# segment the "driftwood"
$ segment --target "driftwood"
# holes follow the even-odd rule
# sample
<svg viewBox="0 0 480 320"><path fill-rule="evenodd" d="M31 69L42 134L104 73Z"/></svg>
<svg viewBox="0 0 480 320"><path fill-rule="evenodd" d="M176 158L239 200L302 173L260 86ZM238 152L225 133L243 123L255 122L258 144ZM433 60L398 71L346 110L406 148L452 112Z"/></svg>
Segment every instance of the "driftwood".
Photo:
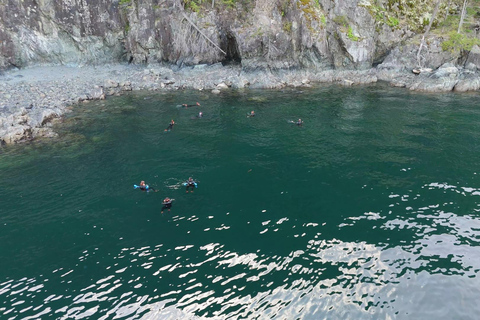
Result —
<svg viewBox="0 0 480 320"><path fill-rule="evenodd" d="M188 18L184 12L182 12L183 17L201 34L204 37L219 50L224 54L227 55L227 53L223 50L208 37Z"/></svg>

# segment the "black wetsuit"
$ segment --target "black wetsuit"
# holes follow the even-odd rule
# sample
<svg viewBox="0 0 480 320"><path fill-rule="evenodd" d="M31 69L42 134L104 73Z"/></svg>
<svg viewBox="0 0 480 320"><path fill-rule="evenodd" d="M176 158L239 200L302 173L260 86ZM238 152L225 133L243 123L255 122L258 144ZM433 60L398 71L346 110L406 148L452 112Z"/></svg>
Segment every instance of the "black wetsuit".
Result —
<svg viewBox="0 0 480 320"><path fill-rule="evenodd" d="M172 200L166 201L164 199L163 204L163 206L161 210L162 213L165 209L171 210L170 209L172 205Z"/></svg>
<svg viewBox="0 0 480 320"><path fill-rule="evenodd" d="M296 125L301 126L303 125L303 121L299 121L295 122Z"/></svg>
<svg viewBox="0 0 480 320"><path fill-rule="evenodd" d="M174 123L170 123L169 125L165 130L165 131L169 131L169 130L173 129Z"/></svg>
<svg viewBox="0 0 480 320"><path fill-rule="evenodd" d="M152 191L156 192L156 190L154 188L147 185L145 186L139 186L139 189L143 191Z"/></svg>
<svg viewBox="0 0 480 320"><path fill-rule="evenodd" d="M195 187L195 181L187 181L186 189L187 193L190 187L192 192L193 191Z"/></svg>

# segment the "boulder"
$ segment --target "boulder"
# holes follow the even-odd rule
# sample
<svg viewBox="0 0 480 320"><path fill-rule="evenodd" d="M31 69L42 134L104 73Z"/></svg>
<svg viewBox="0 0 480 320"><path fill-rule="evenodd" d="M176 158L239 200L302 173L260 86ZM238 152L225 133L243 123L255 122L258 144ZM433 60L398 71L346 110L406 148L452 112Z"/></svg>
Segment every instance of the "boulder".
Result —
<svg viewBox="0 0 480 320"><path fill-rule="evenodd" d="M434 75L437 77L442 77L449 76L452 74L458 74L459 70L456 66L451 63L445 63L434 72Z"/></svg>
<svg viewBox="0 0 480 320"><path fill-rule="evenodd" d="M119 83L113 80L106 80L104 86L106 88L115 88L119 86Z"/></svg>
<svg viewBox="0 0 480 320"><path fill-rule="evenodd" d="M218 84L217 84L216 88L220 90L224 89L228 89L229 88L228 85L223 82Z"/></svg>
<svg viewBox="0 0 480 320"><path fill-rule="evenodd" d="M424 78L410 86L409 89L414 91L435 92L445 92L452 91L457 83L457 79L450 77L443 77L439 78L429 77L428 78Z"/></svg>
<svg viewBox="0 0 480 320"><path fill-rule="evenodd" d="M344 86L351 86L355 83L353 81L346 79L344 79L340 81L340 84Z"/></svg>
<svg viewBox="0 0 480 320"><path fill-rule="evenodd" d="M466 63L465 68L466 70L475 71L477 70L477 66L473 63L470 62Z"/></svg>
<svg viewBox="0 0 480 320"><path fill-rule="evenodd" d="M88 97L91 100L104 100L105 98L105 93L102 87L95 87L94 89L89 92Z"/></svg>
<svg viewBox="0 0 480 320"><path fill-rule="evenodd" d="M30 136L30 128L26 126L12 126L8 127L4 130L0 130L0 136L4 143L9 144L13 144L26 138Z"/></svg>
<svg viewBox="0 0 480 320"><path fill-rule="evenodd" d="M477 77L473 75L465 77L465 78L458 81L454 88L454 91L459 92L475 91L480 89L480 78Z"/></svg>
<svg viewBox="0 0 480 320"><path fill-rule="evenodd" d="M480 68L480 48L478 45L474 45L468 55L465 65L471 64L475 65L477 69Z"/></svg>

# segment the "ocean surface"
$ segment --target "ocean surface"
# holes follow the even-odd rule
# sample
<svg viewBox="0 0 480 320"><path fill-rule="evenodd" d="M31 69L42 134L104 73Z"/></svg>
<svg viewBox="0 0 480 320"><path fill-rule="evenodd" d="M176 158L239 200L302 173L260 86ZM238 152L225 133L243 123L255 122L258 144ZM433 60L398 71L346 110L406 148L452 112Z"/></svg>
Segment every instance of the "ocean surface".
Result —
<svg viewBox="0 0 480 320"><path fill-rule="evenodd" d="M217 95L196 90L161 93L144 92L76 106L57 128L59 138L0 148L0 319L411 319L478 319L480 312L480 115L479 94L421 94L379 85L349 88L333 86L304 89L228 91ZM182 182L192 176L199 184L193 193L186 193ZM132 187L143 179L158 192L143 192ZM163 198L175 198L170 212L161 212ZM179 105L198 101L202 105L184 109ZM288 122L301 118L305 124L300 127ZM164 132L172 118L176 123L171 131ZM257 116L245 117L253 109ZM195 117L202 110L204 118Z"/></svg>

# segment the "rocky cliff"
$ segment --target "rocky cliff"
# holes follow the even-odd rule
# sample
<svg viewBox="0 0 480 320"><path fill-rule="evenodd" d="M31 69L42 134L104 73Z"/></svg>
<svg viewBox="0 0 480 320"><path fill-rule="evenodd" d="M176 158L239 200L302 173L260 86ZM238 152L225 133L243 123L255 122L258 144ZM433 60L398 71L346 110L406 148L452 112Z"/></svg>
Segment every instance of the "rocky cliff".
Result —
<svg viewBox="0 0 480 320"><path fill-rule="evenodd" d="M226 63L240 63L244 70L307 68L322 70L331 69L367 69L382 63L394 49L397 55L389 59L389 64L396 63L395 68L411 68L416 66L414 50L401 48L424 27L433 8L433 1L418 1L318 0L219 0L215 1L175 0L0 0L0 69L42 64L69 65L101 64L106 62L123 61L134 63L169 62L179 66L221 62ZM426 49L426 54L435 56L424 59L426 67L437 67L451 59L451 55ZM454 0L441 5L442 12L459 10ZM417 14L413 18L404 3L416 3L409 9Z"/></svg>
<svg viewBox="0 0 480 320"><path fill-rule="evenodd" d="M133 90L179 90L187 88L212 91L217 94L225 88L274 88L308 86L315 82L335 82L345 85L364 84L384 80L395 86L421 91L439 92L452 91L472 91L480 89L480 40L476 34L480 25L475 19L480 16L480 7L474 7L478 1L472 1L462 33L456 33L462 0L175 0L0 0L0 145L55 135L51 127L52 120L61 116L70 105L83 101L99 99ZM423 33L431 24L430 34ZM420 42L424 44L419 55Z"/></svg>

